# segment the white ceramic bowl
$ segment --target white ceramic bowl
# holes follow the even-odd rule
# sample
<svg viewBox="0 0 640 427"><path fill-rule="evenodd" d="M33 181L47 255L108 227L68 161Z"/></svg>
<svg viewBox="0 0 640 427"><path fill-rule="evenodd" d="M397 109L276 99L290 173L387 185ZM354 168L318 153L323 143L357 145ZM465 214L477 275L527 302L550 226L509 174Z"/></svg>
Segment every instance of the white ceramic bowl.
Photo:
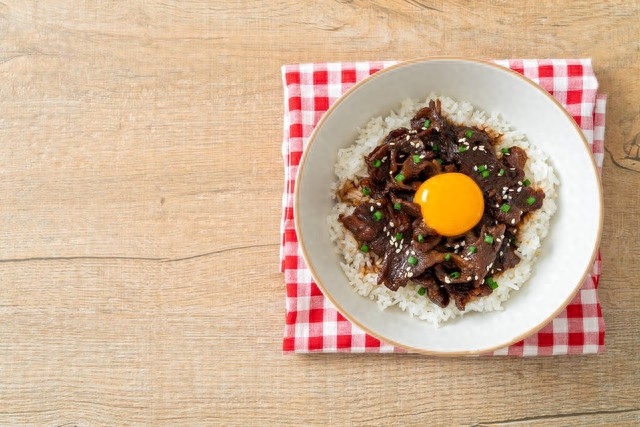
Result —
<svg viewBox="0 0 640 427"><path fill-rule="evenodd" d="M398 64L383 70L356 85L335 103L319 122L303 155L298 172L294 206L296 229L304 258L317 284L341 313L352 322L379 339L411 351L441 355L481 354L512 344L537 331L557 315L573 298L588 273L596 254L602 227L602 199L600 182L592 155L581 131L565 109L544 90L519 74L494 64L475 60L451 58L429 58ZM549 154L559 179L557 210L530 279L519 291L512 293L503 311L467 314L438 328L412 317L395 307L380 311L374 302L355 293L339 265L340 259L329 237L327 218L334 202L329 197L338 150L355 142L358 127L362 127L373 117L387 115L406 98L423 99L431 92L458 100L470 102L480 110L501 112L505 120L527 135L530 142Z"/></svg>

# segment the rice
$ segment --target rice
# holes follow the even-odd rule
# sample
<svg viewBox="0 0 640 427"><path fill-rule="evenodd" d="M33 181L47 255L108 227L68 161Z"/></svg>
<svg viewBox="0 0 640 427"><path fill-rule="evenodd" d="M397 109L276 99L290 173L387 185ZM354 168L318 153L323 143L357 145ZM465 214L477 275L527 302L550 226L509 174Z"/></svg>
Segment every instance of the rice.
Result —
<svg viewBox="0 0 640 427"><path fill-rule="evenodd" d="M425 101L404 100L397 111L393 111L386 117L372 118L363 129L359 129L359 134L354 144L339 151L335 171L337 179L332 188L332 197L337 200L328 219L330 236L343 260L341 266L354 290L359 294L376 302L378 307L382 310L395 306L413 316L437 326L446 321L457 318L468 312L485 312L504 309L502 303L508 299L511 292L519 289L531 276L534 262L540 251L541 244L548 232L551 218L556 210L556 189L559 183L547 155L527 141L526 136L512 127L496 112L489 113L476 109L469 102L458 102L450 98L431 94ZM464 311L460 311L453 302L444 309L431 302L429 298L418 294L418 286L411 282L395 291L377 283L377 272L372 272L375 263L379 267L381 260L359 250L357 241L338 219L340 214L350 214L355 207L338 201L335 195L336 190L342 187L346 181L366 177L367 173L364 157L376 147L391 130L400 127L410 127L410 119L419 109L428 106L429 100L440 98L442 112L449 120L459 125L472 126L502 135L495 147L497 152L504 147L519 146L527 152L528 158L525 167L525 176L546 193L541 209L534 211L520 228L516 240L521 261L516 267L509 269L494 277L499 286L489 295L467 303Z"/></svg>

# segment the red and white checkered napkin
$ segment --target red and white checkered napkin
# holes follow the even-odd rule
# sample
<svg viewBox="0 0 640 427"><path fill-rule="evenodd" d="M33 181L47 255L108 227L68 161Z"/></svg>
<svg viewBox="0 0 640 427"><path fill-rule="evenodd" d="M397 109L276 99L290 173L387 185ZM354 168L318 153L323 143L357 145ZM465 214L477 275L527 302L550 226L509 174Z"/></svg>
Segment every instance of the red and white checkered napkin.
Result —
<svg viewBox="0 0 640 427"><path fill-rule="evenodd" d="M401 350L368 335L345 319L324 296L316 285L302 258L294 228L293 195L296 174L302 152L316 124L332 103L356 82L395 62L357 62L353 63L326 63L287 65L282 67L285 100L283 156L285 165L285 189L283 197L281 268L284 273L286 286L286 322L283 349L284 353L299 352L400 352ZM597 93L598 84L589 59L560 60L503 60L494 62L518 72L539 84L563 104L582 129L591 147L597 165L601 170L604 154L604 133L606 96ZM564 311L537 333L509 347L498 350L490 354L524 356L597 353L604 350L604 325L597 290L601 267L599 253L590 274L584 282L580 291Z"/></svg>

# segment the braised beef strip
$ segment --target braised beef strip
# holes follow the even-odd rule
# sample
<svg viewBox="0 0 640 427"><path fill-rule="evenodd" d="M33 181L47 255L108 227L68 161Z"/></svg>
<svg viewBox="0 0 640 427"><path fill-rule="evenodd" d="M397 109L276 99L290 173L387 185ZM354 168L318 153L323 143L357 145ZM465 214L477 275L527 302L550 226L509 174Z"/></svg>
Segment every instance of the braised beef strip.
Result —
<svg viewBox="0 0 640 427"><path fill-rule="evenodd" d="M419 285L419 292L441 307L446 307L452 301L462 311L471 300L490 294L497 285L492 276L517 265L520 260L516 252L515 236L526 215L541 208L545 193L525 179L524 172L527 156L524 150L515 146L496 153L494 148L499 139L480 129L454 124L442 115L440 101L436 100L417 112L410 122L411 128L399 128L392 131L365 159L369 175L356 184L349 181L337 193L342 202L344 195L358 187L363 197L347 199L357 206L351 215L341 215L339 219L355 238L363 251L370 251L382 260L377 282L394 291L411 281ZM445 238L429 228L423 221L420 207L412 201L415 192L421 183L433 176L445 172L461 172L471 177L483 191L485 209L482 219L472 230L461 236Z"/></svg>

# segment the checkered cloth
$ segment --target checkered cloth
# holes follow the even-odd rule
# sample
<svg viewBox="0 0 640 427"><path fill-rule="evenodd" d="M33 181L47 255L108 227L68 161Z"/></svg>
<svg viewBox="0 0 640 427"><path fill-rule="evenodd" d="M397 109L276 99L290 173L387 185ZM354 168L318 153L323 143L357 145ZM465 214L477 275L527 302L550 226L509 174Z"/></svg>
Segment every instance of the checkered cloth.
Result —
<svg viewBox="0 0 640 427"><path fill-rule="evenodd" d="M298 243L294 226L293 195L296 174L302 153L315 125L333 102L358 81L396 62L356 62L352 63L326 63L286 65L282 67L285 101L283 154L285 169L283 204L281 254L281 269L284 273L286 288L286 321L283 348L284 353L331 352L370 352L381 353L402 351L365 333L342 316L319 290L304 262ZM599 170L602 166L604 151L604 133L606 96L597 93L598 84L589 59L569 60L502 60L494 62L518 72L536 82L562 103L582 129L591 148ZM604 350L604 325L597 290L601 267L600 253L579 292L564 311L538 332L515 344L490 353L494 355L528 356L597 353Z"/></svg>

